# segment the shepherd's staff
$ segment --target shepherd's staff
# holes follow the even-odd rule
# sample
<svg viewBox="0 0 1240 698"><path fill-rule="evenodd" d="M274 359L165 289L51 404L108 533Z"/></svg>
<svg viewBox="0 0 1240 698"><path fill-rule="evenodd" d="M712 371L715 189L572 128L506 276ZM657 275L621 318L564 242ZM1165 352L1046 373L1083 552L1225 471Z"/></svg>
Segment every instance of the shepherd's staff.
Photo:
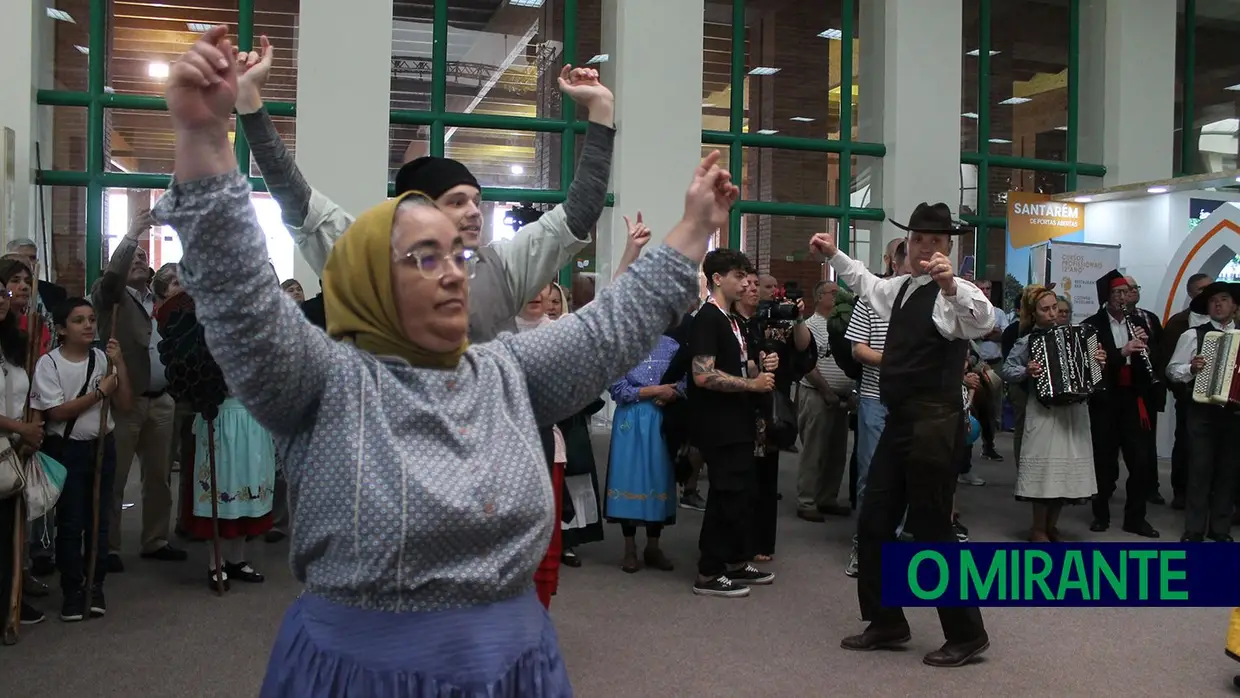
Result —
<svg viewBox="0 0 1240 698"><path fill-rule="evenodd" d="M98 555L101 520L100 502L103 462L105 451L106 430L110 409L110 400L108 395L104 395L101 400L92 489L92 526L89 544L85 596L86 612L83 616L88 619L93 616L90 612ZM119 302L113 306L109 331L109 343L115 339L117 322L120 306ZM110 376L115 368L105 350L106 367L103 376ZM65 434L66 440L71 438L71 434Z"/></svg>
<svg viewBox="0 0 1240 698"><path fill-rule="evenodd" d="M208 435L208 460L211 496L212 547L215 569L215 590L218 596L223 596L225 589L224 571L221 562L221 551L219 529L215 434L214 417L206 420Z"/></svg>

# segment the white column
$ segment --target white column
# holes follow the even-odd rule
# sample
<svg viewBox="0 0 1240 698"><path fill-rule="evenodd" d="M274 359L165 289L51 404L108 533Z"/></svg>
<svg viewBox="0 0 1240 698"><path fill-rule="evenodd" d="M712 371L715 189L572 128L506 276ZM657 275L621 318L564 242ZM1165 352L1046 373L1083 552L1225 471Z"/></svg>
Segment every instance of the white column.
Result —
<svg viewBox="0 0 1240 698"><path fill-rule="evenodd" d="M1164 179L1173 176L1175 62L1176 4L1159 0L1084 0L1081 12L1081 83L1077 91L1080 101L1078 156L1081 161L1103 164L1108 170L1101 184L1108 187Z"/></svg>
<svg viewBox="0 0 1240 698"><path fill-rule="evenodd" d="M888 217L905 222L917 203L945 202L957 216L960 198L961 89L963 54L962 26L963 16L962 0L868 0L860 5L861 77L859 93L859 136L862 141L885 143L887 152L876 172L873 189ZM887 221L882 226L881 239L871 239L869 265L878 269L887 242L905 234Z"/></svg>
<svg viewBox="0 0 1240 698"><path fill-rule="evenodd" d="M0 234L4 235L0 243L23 237L37 238L34 227L36 206L35 181L35 144L39 131L35 102L36 78L41 72L37 58L44 42L36 40L47 34L45 25L50 21L44 10L45 3L32 0L14 0L0 27L0 63L4 68L0 73L0 149L5 157L12 157L13 168L11 181L6 162L0 160ZM50 161L50 151L44 150L44 157ZM6 129L12 131L12 140L8 139Z"/></svg>
<svg viewBox="0 0 1240 698"><path fill-rule="evenodd" d="M389 144L389 117L391 68L392 0L342 3L337 0L302 0L297 27L298 36L297 135L296 161L310 183L349 212L359 214L383 200L386 191ZM318 293L319 280L298 253L295 258L295 275L310 296ZM358 41L344 41L342 37L367 37Z"/></svg>
<svg viewBox="0 0 1240 698"><path fill-rule="evenodd" d="M609 281L625 245L624 215L634 216L640 208L657 244L683 214L683 196L700 156L702 99L703 0L604 0L601 45L610 60L601 67L601 78L616 94L616 123L618 130L610 187L615 196L615 207L606 210L597 228L596 265L599 289Z"/></svg>

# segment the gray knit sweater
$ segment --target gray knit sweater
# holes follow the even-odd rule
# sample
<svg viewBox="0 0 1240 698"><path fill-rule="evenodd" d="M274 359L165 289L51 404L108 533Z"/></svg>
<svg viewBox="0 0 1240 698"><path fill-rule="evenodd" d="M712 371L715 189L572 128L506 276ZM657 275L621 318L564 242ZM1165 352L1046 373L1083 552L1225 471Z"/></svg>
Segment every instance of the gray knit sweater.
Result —
<svg viewBox="0 0 1240 698"><path fill-rule="evenodd" d="M294 511L292 565L309 592L343 604L390 611L435 610L495 602L527 592L552 534L554 499L535 424L550 424L574 414L651 351L662 331L675 320L697 291L697 265L670 248L660 247L641 259L583 310L533 332L501 335L490 343L471 346L455 371L415 368L400 360L377 357L331 339L312 325L270 279L264 238L249 200L250 188L239 172L173 185L155 208L158 221L176 228L182 241L181 281L194 299L208 341L235 397L274 435L286 469Z"/></svg>

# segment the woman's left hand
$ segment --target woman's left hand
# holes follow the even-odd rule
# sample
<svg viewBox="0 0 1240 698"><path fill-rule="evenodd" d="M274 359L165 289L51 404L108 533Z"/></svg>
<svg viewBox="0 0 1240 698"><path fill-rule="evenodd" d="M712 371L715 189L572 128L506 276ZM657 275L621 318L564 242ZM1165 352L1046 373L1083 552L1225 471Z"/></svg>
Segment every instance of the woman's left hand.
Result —
<svg viewBox="0 0 1240 698"><path fill-rule="evenodd" d="M565 65L558 79L560 89L576 103L588 108L597 104L606 103L614 103L614 95L608 88L601 84L598 71L590 68L575 68L571 65Z"/></svg>
<svg viewBox="0 0 1240 698"><path fill-rule="evenodd" d="M1094 357L1099 364L1104 368L1105 368L1107 360L1106 351L1101 347L1097 347L1094 353Z"/></svg>
<svg viewBox="0 0 1240 698"><path fill-rule="evenodd" d="M233 46L227 37L228 27L222 25L212 27L200 37L188 51L180 56L171 68L165 93L169 112L178 130L193 132L207 132L219 130L226 134L230 115L236 102L237 90L237 69Z"/></svg>

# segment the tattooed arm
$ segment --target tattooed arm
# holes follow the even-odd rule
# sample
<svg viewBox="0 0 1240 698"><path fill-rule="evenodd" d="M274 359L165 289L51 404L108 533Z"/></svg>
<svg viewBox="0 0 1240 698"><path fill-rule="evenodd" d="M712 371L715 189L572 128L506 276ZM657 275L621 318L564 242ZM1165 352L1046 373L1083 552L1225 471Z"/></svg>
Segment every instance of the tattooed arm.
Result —
<svg viewBox="0 0 1240 698"><path fill-rule="evenodd" d="M695 356L692 362L692 372L695 385L701 388L721 392L745 392L753 390L753 381L742 377L728 374L718 370L715 366L715 356Z"/></svg>

